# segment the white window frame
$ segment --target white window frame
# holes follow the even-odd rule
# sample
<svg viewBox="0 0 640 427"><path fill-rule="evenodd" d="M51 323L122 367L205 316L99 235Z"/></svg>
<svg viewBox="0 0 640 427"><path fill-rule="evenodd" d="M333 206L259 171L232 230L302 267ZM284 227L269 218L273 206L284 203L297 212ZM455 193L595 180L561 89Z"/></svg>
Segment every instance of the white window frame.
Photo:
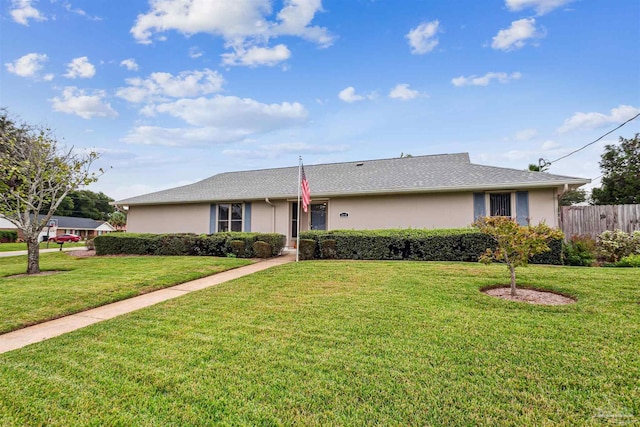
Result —
<svg viewBox="0 0 640 427"><path fill-rule="evenodd" d="M241 232L245 231L245 202L222 202L220 203L216 203L216 232L221 232L219 228L220 221L220 211L219 209L220 205L229 205L229 218L226 220L228 224L228 231L231 231L232 214L231 209L231 205L236 204L241 204Z"/></svg>
<svg viewBox="0 0 640 427"><path fill-rule="evenodd" d="M493 191L485 193L485 207L487 216L491 217L496 215L491 215L491 207L490 194L510 194L510 209L511 213L510 218L516 218L516 190L507 190L505 191Z"/></svg>

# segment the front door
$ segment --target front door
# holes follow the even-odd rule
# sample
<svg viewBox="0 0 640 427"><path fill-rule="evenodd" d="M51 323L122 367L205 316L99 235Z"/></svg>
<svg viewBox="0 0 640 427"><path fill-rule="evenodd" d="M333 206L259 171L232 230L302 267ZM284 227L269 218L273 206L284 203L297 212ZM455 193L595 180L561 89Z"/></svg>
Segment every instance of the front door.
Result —
<svg viewBox="0 0 640 427"><path fill-rule="evenodd" d="M327 230L327 202L323 202L319 203L312 203L310 207L311 219L310 225L312 230Z"/></svg>

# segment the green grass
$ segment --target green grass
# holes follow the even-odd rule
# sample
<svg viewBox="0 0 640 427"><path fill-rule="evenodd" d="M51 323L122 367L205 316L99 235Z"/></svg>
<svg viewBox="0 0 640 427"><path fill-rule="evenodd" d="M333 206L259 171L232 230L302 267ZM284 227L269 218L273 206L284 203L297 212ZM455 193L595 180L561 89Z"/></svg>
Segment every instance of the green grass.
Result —
<svg viewBox="0 0 640 427"><path fill-rule="evenodd" d="M631 426L640 421L640 288L637 271L626 269L598 269L532 266L518 271L521 283L570 293L579 299L577 305L544 307L500 300L479 293L479 287L508 282L505 266L450 263L384 262L316 262L283 265L21 349L0 355L0 425L126 425L147 426L170 425L487 425L607 425L609 416L625 417Z"/></svg>
<svg viewBox="0 0 640 427"><path fill-rule="evenodd" d="M0 252L21 251L27 251L27 243L0 243ZM75 243L71 242L68 242L63 245L64 248L73 247L85 247L85 242L79 242ZM59 249L61 245L51 242L49 244L49 249ZM47 243L42 241L39 245L40 249L47 249Z"/></svg>
<svg viewBox="0 0 640 427"><path fill-rule="evenodd" d="M131 297L154 290L213 274L250 263L248 260L204 257L99 257L79 258L63 253L47 253L40 256L41 271L52 270L62 270L56 274L30 277L6 277L25 272L27 263L26 256L0 258L0 334L26 326Z"/></svg>

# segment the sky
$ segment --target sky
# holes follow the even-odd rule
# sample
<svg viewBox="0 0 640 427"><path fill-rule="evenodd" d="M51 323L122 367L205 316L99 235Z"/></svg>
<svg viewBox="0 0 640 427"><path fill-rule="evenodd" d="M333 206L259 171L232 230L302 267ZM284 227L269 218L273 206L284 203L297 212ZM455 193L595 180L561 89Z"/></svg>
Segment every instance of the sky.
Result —
<svg viewBox="0 0 640 427"><path fill-rule="evenodd" d="M606 144L617 144L619 137L631 138L640 131L640 118L564 160L553 161L588 144L640 112L640 1L634 0L246 0L0 0L0 106L22 121L51 128L60 144L82 151L98 151L101 158L93 165L106 171L89 189L102 192L116 200L195 182L222 172L296 166L301 155L305 164L327 163L447 153L468 152L473 163L521 169L542 159L551 162L549 173L594 179L592 186L600 186L598 162Z"/></svg>

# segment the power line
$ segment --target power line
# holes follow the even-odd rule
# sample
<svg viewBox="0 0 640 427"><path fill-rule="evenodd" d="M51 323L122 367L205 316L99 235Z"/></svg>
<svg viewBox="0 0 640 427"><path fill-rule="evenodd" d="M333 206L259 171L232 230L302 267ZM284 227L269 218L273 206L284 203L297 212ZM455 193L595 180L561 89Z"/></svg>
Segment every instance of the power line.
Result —
<svg viewBox="0 0 640 427"><path fill-rule="evenodd" d="M558 161L568 157L578 152L599 141L608 135L632 121L640 116L640 112L633 117L629 119L610 131L601 136L595 140L587 144L582 147L552 161L546 165L550 165Z"/></svg>

